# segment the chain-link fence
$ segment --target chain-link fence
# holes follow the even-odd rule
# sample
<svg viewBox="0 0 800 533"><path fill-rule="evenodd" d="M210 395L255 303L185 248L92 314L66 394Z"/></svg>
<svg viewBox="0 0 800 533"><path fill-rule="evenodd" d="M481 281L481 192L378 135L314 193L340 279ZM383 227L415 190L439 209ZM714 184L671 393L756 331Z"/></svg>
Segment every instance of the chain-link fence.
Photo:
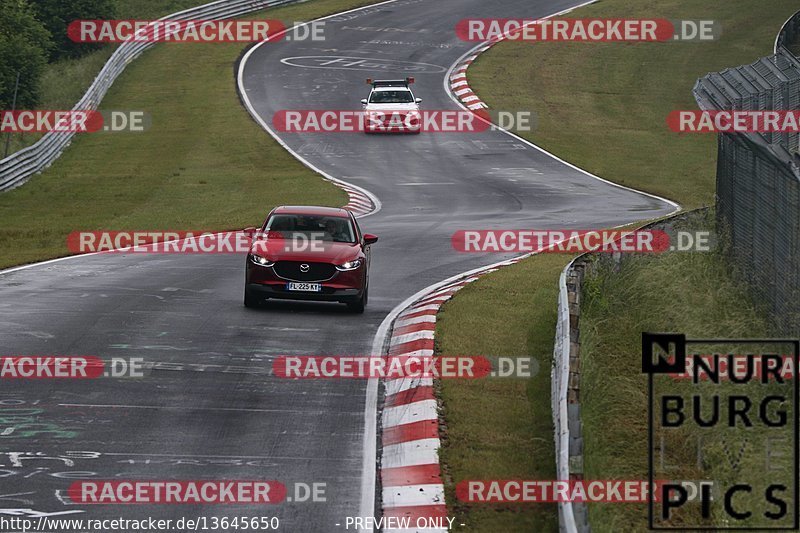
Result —
<svg viewBox="0 0 800 533"><path fill-rule="evenodd" d="M731 257L738 271L752 286L755 296L769 306L779 328L793 334L800 332L800 304L797 296L800 291L800 155L798 151L798 133L766 132L754 133L719 134L718 143L717 186L717 217L720 227L730 238ZM751 64L710 74L699 80L694 89L694 96L703 110L800 110L800 60L784 47L780 45L775 54Z"/></svg>
<svg viewBox="0 0 800 533"><path fill-rule="evenodd" d="M785 47L796 56L800 56L800 11L799 11L788 19L782 28L777 37L775 45L775 51L779 50L781 47Z"/></svg>

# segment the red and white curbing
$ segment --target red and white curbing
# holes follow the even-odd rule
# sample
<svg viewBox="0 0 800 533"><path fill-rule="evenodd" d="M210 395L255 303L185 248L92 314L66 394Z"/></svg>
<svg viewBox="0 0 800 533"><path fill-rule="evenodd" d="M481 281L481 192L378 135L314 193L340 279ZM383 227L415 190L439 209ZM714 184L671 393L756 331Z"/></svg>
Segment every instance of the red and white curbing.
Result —
<svg viewBox="0 0 800 533"><path fill-rule="evenodd" d="M382 446L380 476L382 484L383 517L410 518L413 524L418 518L447 518L447 511L438 451L440 446L437 402L431 378L389 380L385 382L385 395L382 419ZM389 352L389 356L416 355L433 355L436 316L442 304L453 296L459 289L483 275L520 261L534 254L529 253L518 257L466 273L450 283L437 287L402 311L393 323ZM503 37L484 43L472 50L450 70L445 82L454 96L466 109L475 111L489 108L474 92L469 85L466 72L479 55L507 37ZM444 533L447 528L427 529L383 529L384 533ZM546 17L559 16L598 0L588 0L581 4Z"/></svg>
<svg viewBox="0 0 800 533"><path fill-rule="evenodd" d="M370 197L361 190L351 186L343 182L334 182L334 184L343 189L348 195L349 199L348 203L343 208L352 212L357 216L362 216L373 212L376 208L375 204Z"/></svg>
<svg viewBox="0 0 800 533"><path fill-rule="evenodd" d="M449 82L449 88L458 101L467 108L474 111L490 107L482 101L480 99L470 87L467 78L466 73L469 67L477 58L481 54L488 50L497 43L507 39L510 35L506 33L482 44L468 53L468 55L457 62L450 75ZM576 9L596 2L598 0L588 0L580 4L542 18L537 20L543 20L567 14ZM538 21L532 21L531 24L536 24Z"/></svg>
<svg viewBox="0 0 800 533"><path fill-rule="evenodd" d="M453 70L450 76L450 89L459 101L466 107L471 110L476 110L489 108L474 92L469 85L466 74L469 67L479 55L487 50L496 43L494 41L484 45L476 50L471 54L460 61Z"/></svg>
<svg viewBox="0 0 800 533"><path fill-rule="evenodd" d="M382 490L383 516L387 518L409 518L412 525L419 519L440 519L446 524L447 510L438 452L440 447L437 400L434 391L432 378L400 378L386 381L382 426L382 449L380 475ZM501 266L518 262L527 255L470 273L430 292L402 311L393 323L388 352L388 356L433 356L436 316L441 306L463 287L487 273L496 271ZM444 533L448 528L413 528L409 529L383 529L384 533Z"/></svg>

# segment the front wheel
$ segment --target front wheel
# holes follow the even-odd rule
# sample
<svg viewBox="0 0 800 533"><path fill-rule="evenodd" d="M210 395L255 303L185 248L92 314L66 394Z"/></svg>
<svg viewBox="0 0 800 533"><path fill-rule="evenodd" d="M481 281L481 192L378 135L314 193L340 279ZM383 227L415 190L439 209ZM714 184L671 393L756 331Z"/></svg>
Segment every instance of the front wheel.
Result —
<svg viewBox="0 0 800 533"><path fill-rule="evenodd" d="M253 295L245 288L244 295L244 306L247 308L258 308L260 305L260 300Z"/></svg>
<svg viewBox="0 0 800 533"><path fill-rule="evenodd" d="M368 287L365 287L364 291L359 299L354 302L348 302L347 305L349 311L354 313L361 314L363 313L367 304L368 300Z"/></svg>

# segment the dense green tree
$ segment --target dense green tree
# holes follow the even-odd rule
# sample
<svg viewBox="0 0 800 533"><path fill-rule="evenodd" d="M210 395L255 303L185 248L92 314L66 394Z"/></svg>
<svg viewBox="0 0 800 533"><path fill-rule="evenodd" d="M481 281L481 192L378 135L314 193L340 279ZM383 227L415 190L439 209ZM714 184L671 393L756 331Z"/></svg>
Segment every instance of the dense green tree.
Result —
<svg viewBox="0 0 800 533"><path fill-rule="evenodd" d="M54 46L51 52L51 60L60 59L66 57L77 57L89 51L102 46L102 44L76 43L69 39L67 32L68 25L75 20L113 19L116 11L116 5L113 0L29 0L35 9L38 17L53 36Z"/></svg>
<svg viewBox="0 0 800 533"><path fill-rule="evenodd" d="M42 72L47 62L47 58L52 45L50 34L36 16L34 9L24 0L0 0L0 109L10 109L12 102L17 73L21 74L16 108L29 108L37 105L39 81Z"/></svg>

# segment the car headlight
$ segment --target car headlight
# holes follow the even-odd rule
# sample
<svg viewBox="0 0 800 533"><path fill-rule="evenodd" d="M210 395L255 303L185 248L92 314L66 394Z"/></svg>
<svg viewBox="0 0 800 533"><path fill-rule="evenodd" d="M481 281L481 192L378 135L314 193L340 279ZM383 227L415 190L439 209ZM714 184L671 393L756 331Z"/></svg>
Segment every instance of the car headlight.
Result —
<svg viewBox="0 0 800 533"><path fill-rule="evenodd" d="M362 263L362 259L354 259L356 260L348 261L341 265L336 265L336 269L340 271L349 271L354 270L360 267Z"/></svg>
<svg viewBox="0 0 800 533"><path fill-rule="evenodd" d="M270 261L264 257L251 253L249 256L250 261L255 264L259 266L266 267L272 267L275 263Z"/></svg>

